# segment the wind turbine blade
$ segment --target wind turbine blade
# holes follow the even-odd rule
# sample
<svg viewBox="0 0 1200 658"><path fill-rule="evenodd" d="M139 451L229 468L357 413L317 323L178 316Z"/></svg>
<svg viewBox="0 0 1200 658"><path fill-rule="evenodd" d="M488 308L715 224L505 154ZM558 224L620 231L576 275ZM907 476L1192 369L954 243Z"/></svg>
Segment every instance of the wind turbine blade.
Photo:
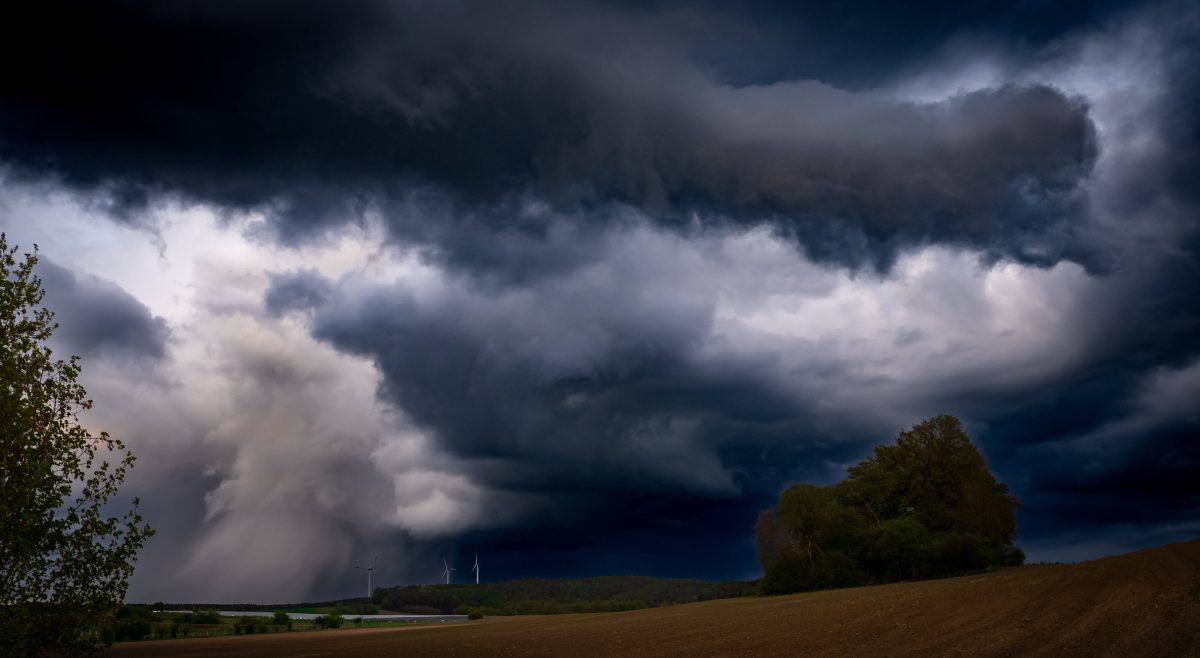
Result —
<svg viewBox="0 0 1200 658"><path fill-rule="evenodd" d="M378 556L378 554L376 554L373 559L371 563L369 568L372 569L377 560Z"/></svg>

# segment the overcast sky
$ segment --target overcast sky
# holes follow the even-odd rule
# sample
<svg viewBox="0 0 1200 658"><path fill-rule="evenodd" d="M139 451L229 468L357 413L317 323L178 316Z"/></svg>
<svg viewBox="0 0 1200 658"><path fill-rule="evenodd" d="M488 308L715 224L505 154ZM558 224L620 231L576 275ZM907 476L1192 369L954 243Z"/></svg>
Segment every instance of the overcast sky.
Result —
<svg viewBox="0 0 1200 658"><path fill-rule="evenodd" d="M833 483L875 446L922 419L946 412L960 417L995 472L1021 497L1018 543L1033 561L1090 558L1200 536L1200 12L1193 3L692 2L186 2L38 2L7 10L0 50L0 227L16 245L41 248L40 273L60 324L55 349L83 356L83 380L97 405L85 422L124 439L139 457L122 495L138 495L157 533L144 550L128 594L131 601L288 601L358 596L366 583L351 567L379 554L375 584L435 581L444 556L466 573L476 550L486 577L636 574L734 579L754 578L753 519L789 482Z"/></svg>

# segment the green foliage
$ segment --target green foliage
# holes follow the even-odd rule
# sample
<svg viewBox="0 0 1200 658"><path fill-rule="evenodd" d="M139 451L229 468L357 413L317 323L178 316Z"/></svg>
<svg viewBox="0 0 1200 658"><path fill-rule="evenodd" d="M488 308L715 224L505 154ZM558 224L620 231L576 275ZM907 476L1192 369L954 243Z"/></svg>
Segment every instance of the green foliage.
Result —
<svg viewBox="0 0 1200 658"><path fill-rule="evenodd" d="M202 624L217 624L221 623L221 618L218 612L214 610L197 610L190 613L184 613L182 621L187 623Z"/></svg>
<svg viewBox="0 0 1200 658"><path fill-rule="evenodd" d="M759 559L766 571L759 588L764 594L855 585L865 582L867 578L851 556L859 552L864 534L864 523L853 510L843 505L832 488L799 483L782 493L779 506L761 513L756 529Z"/></svg>
<svg viewBox="0 0 1200 658"><path fill-rule="evenodd" d="M915 580L930 573L929 569L934 557L931 547L932 538L928 529L912 516L901 516L883 522L879 527L872 545L872 556L875 562L876 570L882 580Z"/></svg>
<svg viewBox="0 0 1200 658"><path fill-rule="evenodd" d="M147 609L139 606L122 606L117 609L115 616L115 622L113 626L113 639L119 641L132 641L145 639L150 636L155 623L160 622L162 619Z"/></svg>
<svg viewBox="0 0 1200 658"><path fill-rule="evenodd" d="M241 632L245 634L263 633L267 632L267 625L264 618L252 616L241 616L235 626Z"/></svg>
<svg viewBox="0 0 1200 658"><path fill-rule="evenodd" d="M290 625L290 619L286 612L279 611L273 612L272 621L273 625L282 626Z"/></svg>
<svg viewBox="0 0 1200 658"><path fill-rule="evenodd" d="M435 585L382 588L376 591L376 598L385 609L408 614L469 614L473 609L485 615L552 614L595 612L616 612L664 605L747 595L752 592L751 584L738 582L714 582L691 579L664 579L648 577L600 577L580 579L526 579L477 585Z"/></svg>
<svg viewBox="0 0 1200 658"><path fill-rule="evenodd" d="M332 612L318 617L314 621L315 624L322 627L336 629L341 627L344 623L344 617L336 612Z"/></svg>
<svg viewBox="0 0 1200 658"><path fill-rule="evenodd" d="M831 488L798 483L784 491L777 506L761 513L756 528L758 555L765 572L759 590L768 594L959 574L1022 563L1025 555L1014 545L1017 499L1008 493L1007 486L997 481L955 417L937 416L900 433L895 444L878 446L872 455L848 469L848 478Z"/></svg>
<svg viewBox="0 0 1200 658"><path fill-rule="evenodd" d="M137 552L152 533L138 514L136 498L130 511L119 517L106 516L106 506L118 490L135 459L122 443L103 432L96 436L80 425L78 415L93 405L77 380L80 370L77 357L56 361L46 344L57 327L51 313L41 305L45 292L34 273L37 257L28 253L21 259L0 233L0 608L0 656L87 655L113 636L114 611L123 599Z"/></svg>
<svg viewBox="0 0 1200 658"><path fill-rule="evenodd" d="M265 633L269 630L266 618L246 615L239 618L234 624L234 634L244 634Z"/></svg>
<svg viewBox="0 0 1200 658"><path fill-rule="evenodd" d="M320 611L325 612L334 612L343 615L367 615L376 614L377 610L374 604L369 602L354 601L331 606L327 606Z"/></svg>

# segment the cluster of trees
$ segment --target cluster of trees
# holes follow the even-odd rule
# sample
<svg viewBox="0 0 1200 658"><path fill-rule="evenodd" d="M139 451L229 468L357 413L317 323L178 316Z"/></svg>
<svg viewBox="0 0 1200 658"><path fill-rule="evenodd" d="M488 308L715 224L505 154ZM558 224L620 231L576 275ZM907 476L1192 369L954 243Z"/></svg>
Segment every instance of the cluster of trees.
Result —
<svg viewBox="0 0 1200 658"><path fill-rule="evenodd" d="M406 586L376 589L373 599L385 609L412 614L469 614L473 612L489 615L550 614L623 611L657 606L747 595L754 590L748 582L714 582L695 579L667 579L639 576L635 577L600 577L580 579L552 579L534 578L484 584Z"/></svg>
<svg viewBox="0 0 1200 658"><path fill-rule="evenodd" d="M995 478L956 417L944 415L925 421L900 434L895 444L878 446L872 455L849 469L848 478L831 487L797 484L784 491L777 506L761 513L756 528L758 556L765 573L759 584L762 593L769 594L954 575L1023 563L1024 553L1014 545L1018 500Z"/></svg>

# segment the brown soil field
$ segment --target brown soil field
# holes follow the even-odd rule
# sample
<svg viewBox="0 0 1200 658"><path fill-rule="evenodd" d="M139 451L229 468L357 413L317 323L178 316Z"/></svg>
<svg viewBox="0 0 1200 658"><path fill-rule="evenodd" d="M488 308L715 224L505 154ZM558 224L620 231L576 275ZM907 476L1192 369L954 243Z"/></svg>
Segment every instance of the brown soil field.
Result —
<svg viewBox="0 0 1200 658"><path fill-rule="evenodd" d="M621 613L499 618L407 628L326 631L244 637L136 642L116 645L107 654L119 658L150 656L288 656L292 657L429 656L563 657L658 656L1200 656L1200 540L1072 565L1025 566L975 576L761 598L731 599Z"/></svg>

